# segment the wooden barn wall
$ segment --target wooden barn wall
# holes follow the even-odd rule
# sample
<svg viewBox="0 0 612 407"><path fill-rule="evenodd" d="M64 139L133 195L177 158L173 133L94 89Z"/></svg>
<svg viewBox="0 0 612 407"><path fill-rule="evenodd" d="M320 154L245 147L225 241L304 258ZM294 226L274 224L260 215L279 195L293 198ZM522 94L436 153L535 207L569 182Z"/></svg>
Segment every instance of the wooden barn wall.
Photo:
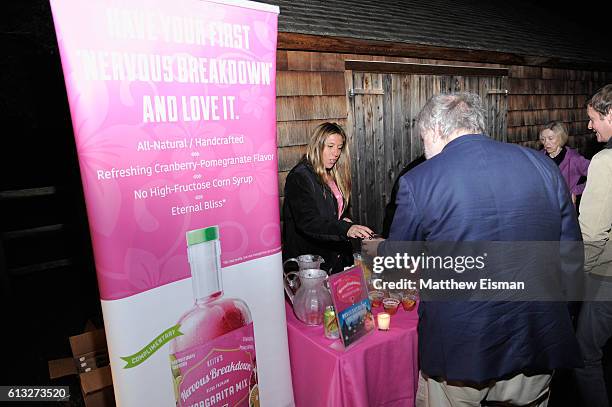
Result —
<svg viewBox="0 0 612 407"><path fill-rule="evenodd" d="M568 145L578 149L584 154L590 157L593 153L595 139L591 131L587 129L588 117L586 113L585 104L589 97L602 86L612 82L612 72L607 72L520 66L511 66L509 76L508 123L508 140L512 142L535 148L539 148L538 136L542 126L551 120L560 120L567 125L569 132Z"/></svg>
<svg viewBox="0 0 612 407"><path fill-rule="evenodd" d="M578 70L454 61L431 59L299 51L277 50L277 132L279 171L279 187L282 207L285 180L288 173L304 153L310 133L315 126L324 121L335 121L350 130L348 120L347 78L345 74L345 60L356 60L458 65L503 68L509 68L508 85L508 96L507 141L539 149L538 134L543 125L551 120L561 120L568 125L570 136L568 144L579 149L586 156L592 156L593 137L587 127L588 119L584 105L588 97L604 84L612 82L612 72Z"/></svg>

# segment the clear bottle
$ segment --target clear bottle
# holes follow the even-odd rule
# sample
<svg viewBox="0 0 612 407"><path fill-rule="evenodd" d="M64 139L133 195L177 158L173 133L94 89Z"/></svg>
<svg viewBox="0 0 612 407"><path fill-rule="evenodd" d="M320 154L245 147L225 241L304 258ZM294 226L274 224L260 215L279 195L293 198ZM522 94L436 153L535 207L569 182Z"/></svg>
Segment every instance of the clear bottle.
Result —
<svg viewBox="0 0 612 407"><path fill-rule="evenodd" d="M339 330L335 310L333 306L326 306L324 314L324 333L326 338L331 339L339 339Z"/></svg>
<svg viewBox="0 0 612 407"><path fill-rule="evenodd" d="M219 234L218 225L187 232L188 257L191 269L195 305L178 320L179 330L183 335L176 337L170 344L170 358L177 406L190 406L206 400L213 400L215 404L223 405L258 406L258 397L253 324L247 304L239 299L223 298Z"/></svg>

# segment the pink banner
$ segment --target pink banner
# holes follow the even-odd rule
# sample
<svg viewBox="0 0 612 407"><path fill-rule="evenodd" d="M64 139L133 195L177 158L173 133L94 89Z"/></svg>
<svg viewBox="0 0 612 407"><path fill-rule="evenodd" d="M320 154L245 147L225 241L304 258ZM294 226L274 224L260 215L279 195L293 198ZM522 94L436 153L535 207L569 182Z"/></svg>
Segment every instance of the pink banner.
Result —
<svg viewBox="0 0 612 407"><path fill-rule="evenodd" d="M116 400L119 406L167 406L230 402L242 405L292 405L292 397L283 298L276 141L275 72L278 7L246 1L152 0L50 0L66 83L94 251ZM224 332L237 331L217 342L220 328ZM241 304L240 312L222 304Z"/></svg>
<svg viewBox="0 0 612 407"><path fill-rule="evenodd" d="M92 238L101 297L106 300L125 298L190 276L185 247L185 232L214 224L220 227L223 267L280 252L280 245L275 118L275 63L277 14L264 10L193 0L154 0L108 1L52 0L53 13L69 99Z"/></svg>

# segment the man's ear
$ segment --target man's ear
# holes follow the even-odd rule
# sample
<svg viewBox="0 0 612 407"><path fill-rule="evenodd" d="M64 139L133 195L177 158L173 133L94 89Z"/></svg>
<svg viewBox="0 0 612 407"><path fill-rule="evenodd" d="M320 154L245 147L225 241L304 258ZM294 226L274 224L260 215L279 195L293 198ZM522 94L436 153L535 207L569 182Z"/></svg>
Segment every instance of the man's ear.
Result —
<svg viewBox="0 0 612 407"><path fill-rule="evenodd" d="M612 108L610 108L608 112L604 118L609 124L612 124Z"/></svg>

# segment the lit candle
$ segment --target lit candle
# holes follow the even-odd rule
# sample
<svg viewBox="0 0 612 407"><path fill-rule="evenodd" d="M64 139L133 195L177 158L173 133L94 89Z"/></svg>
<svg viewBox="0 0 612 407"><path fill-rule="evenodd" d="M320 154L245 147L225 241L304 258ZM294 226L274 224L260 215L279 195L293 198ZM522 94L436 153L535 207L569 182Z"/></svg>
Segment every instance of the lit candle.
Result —
<svg viewBox="0 0 612 407"><path fill-rule="evenodd" d="M390 320L390 316L387 312L382 312L377 315L378 327L378 329L381 330L385 331L389 330Z"/></svg>

